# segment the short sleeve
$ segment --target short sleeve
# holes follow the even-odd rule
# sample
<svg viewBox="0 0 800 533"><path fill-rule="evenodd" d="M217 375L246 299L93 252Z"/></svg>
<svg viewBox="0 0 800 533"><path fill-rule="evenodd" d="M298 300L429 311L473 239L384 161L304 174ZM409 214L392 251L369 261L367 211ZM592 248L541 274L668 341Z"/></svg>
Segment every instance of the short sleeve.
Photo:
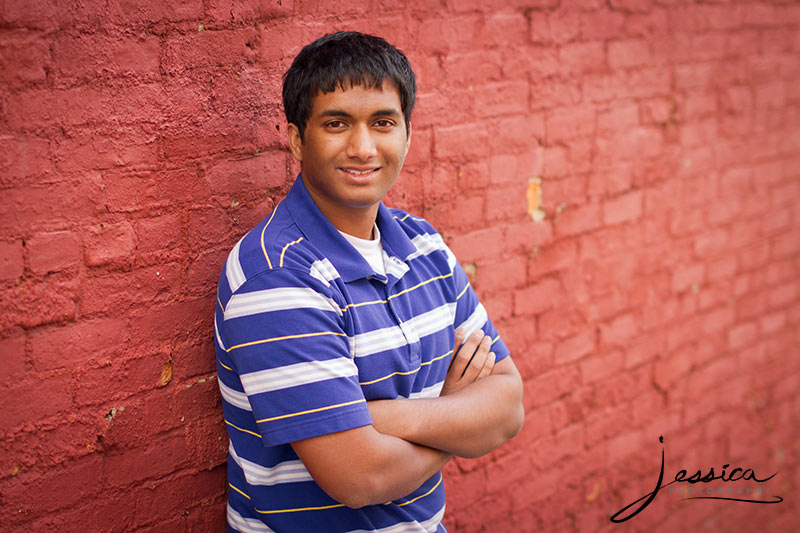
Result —
<svg viewBox="0 0 800 533"><path fill-rule="evenodd" d="M448 257L448 263L453 275L453 281L457 292L454 325L454 329L463 328L469 334L479 329L492 338L492 349L498 362L508 356L510 352L477 296L469 281L468 276L450 249L443 242L442 244Z"/></svg>
<svg viewBox="0 0 800 533"><path fill-rule="evenodd" d="M236 291L225 305L220 333L229 359L238 375L254 415L259 433L267 446L273 446L371 424L371 420L358 379L358 370L350 351L350 343L344 328L342 308L331 288L307 274L287 267L265 272L249 280Z"/></svg>

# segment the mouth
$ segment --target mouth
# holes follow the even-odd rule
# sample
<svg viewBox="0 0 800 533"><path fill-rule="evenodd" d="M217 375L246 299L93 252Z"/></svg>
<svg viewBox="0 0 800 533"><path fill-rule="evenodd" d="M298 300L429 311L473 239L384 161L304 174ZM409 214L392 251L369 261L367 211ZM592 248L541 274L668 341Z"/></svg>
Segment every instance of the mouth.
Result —
<svg viewBox="0 0 800 533"><path fill-rule="evenodd" d="M339 170L343 171L344 173L359 179L363 179L371 176L380 170L380 167L359 168L357 167L339 167Z"/></svg>

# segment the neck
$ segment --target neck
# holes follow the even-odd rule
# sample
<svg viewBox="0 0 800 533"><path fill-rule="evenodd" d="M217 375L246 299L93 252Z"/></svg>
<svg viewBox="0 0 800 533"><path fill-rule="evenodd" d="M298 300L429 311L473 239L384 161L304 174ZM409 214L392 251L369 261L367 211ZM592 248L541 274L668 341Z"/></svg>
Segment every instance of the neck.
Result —
<svg viewBox="0 0 800 533"><path fill-rule="evenodd" d="M312 198L317 206L323 214L331 223L338 230L358 238L369 240L373 239L373 229L376 221L379 204L375 204L370 206L361 208L351 207L344 207L326 202L323 198L319 198L309 189Z"/></svg>

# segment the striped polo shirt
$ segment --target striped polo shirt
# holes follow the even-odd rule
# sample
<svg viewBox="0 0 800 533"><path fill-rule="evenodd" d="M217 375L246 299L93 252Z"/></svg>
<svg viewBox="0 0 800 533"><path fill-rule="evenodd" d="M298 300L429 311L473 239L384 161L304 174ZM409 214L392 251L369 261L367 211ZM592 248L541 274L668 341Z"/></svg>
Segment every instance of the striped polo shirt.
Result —
<svg viewBox="0 0 800 533"><path fill-rule="evenodd" d="M424 220L380 204L376 221L381 235L386 273L379 275L320 212L299 176L285 199L264 220L242 238L231 251L219 280L215 316L216 360L225 421L230 439L228 462L228 531L251 532L423 532L441 532L446 497L440 471L406 497L384 504L351 509L331 498L315 483L289 443L371 424L367 400L438 397L452 356L455 329L462 325L468 332L481 328L494 339L493 349L498 361L509 354L457 261L434 228Z"/></svg>

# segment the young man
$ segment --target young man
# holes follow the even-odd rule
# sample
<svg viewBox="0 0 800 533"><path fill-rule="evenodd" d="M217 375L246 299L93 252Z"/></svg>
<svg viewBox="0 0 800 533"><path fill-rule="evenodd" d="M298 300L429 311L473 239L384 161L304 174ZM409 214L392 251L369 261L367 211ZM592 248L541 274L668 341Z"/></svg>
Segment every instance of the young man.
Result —
<svg viewBox="0 0 800 533"><path fill-rule="evenodd" d="M442 531L445 497L440 470L452 456L477 457L493 450L518 432L522 423L521 380L505 346L469 284L467 277L441 237L426 221L384 206L381 201L399 174L411 142L411 116L416 90L415 77L405 56L381 38L347 31L323 37L303 48L284 77L283 95L290 148L302 171L284 201L233 247L220 277L215 322L217 366L225 419L230 437L228 531L253 532Z"/></svg>

